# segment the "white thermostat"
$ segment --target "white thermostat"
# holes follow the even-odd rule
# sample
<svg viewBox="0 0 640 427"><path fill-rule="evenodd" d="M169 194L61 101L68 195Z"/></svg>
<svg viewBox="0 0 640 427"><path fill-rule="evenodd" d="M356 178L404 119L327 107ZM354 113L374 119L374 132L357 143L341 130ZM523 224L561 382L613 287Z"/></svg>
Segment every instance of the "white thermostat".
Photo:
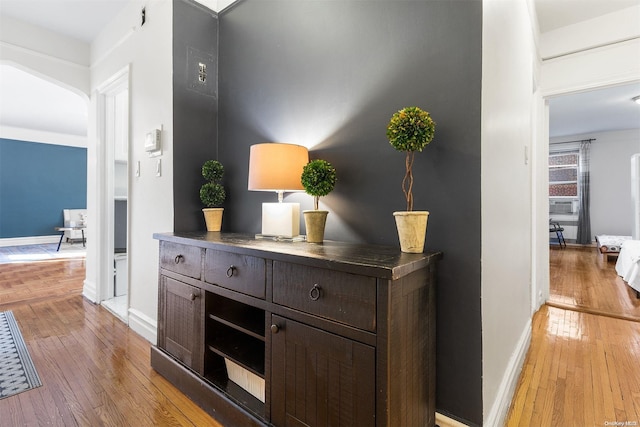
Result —
<svg viewBox="0 0 640 427"><path fill-rule="evenodd" d="M155 129L150 132L146 134L145 142L144 147L146 152L151 153L157 152L161 150L161 129Z"/></svg>

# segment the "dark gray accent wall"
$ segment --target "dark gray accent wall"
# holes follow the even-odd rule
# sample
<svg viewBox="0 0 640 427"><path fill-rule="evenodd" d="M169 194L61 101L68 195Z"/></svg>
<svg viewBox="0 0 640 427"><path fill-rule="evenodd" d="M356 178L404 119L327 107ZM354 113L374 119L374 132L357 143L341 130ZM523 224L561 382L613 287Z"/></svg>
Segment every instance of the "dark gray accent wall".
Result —
<svg viewBox="0 0 640 427"><path fill-rule="evenodd" d="M114 205L114 249L116 253L126 253L127 247L127 200L115 200Z"/></svg>
<svg viewBox="0 0 640 427"><path fill-rule="evenodd" d="M217 92L218 72L217 66L218 56L218 21L217 14L198 4L188 0L174 0L173 9L173 125L174 231L193 231L205 229L201 203L199 197L199 188L204 182L200 172L204 160L217 158L217 122L218 96ZM200 63L205 64L207 68L206 80L202 83L198 77Z"/></svg>
<svg viewBox="0 0 640 427"><path fill-rule="evenodd" d="M391 115L402 107L416 105L429 111L438 125L433 143L415 157L415 210L430 210L426 249L443 251L444 257L440 265L437 299L437 410L471 424L482 424L481 259L480 177L481 129L482 2L478 0L444 1L244 0L219 17L219 157L227 169L227 199L223 231L260 232L261 202L275 200L275 195L247 191L249 145L267 141L296 143L311 147L311 158L325 158L337 168L338 182L334 192L320 201L331 212L325 238L399 246L392 211L406 209L400 183L404 174L404 154L395 151L388 143L384 131ZM311 197L303 194L288 195L284 200L301 202L304 210L312 207Z"/></svg>

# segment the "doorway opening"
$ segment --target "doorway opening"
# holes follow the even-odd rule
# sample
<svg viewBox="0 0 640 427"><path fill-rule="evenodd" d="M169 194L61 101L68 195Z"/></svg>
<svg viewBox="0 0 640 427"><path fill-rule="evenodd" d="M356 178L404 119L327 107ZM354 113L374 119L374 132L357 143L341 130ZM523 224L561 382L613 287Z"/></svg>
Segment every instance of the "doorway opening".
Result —
<svg viewBox="0 0 640 427"><path fill-rule="evenodd" d="M631 235L634 214L631 195L631 156L640 150L637 138L638 133L637 108L630 100L640 91L640 83L636 81L603 86L548 98L548 168L545 172L549 178L548 206L549 220L558 222L564 231L564 237L569 244L568 249L560 246L552 233L549 257L550 274L547 291L548 303L563 308L634 320L640 319L640 302L630 288L616 273L615 266L617 258L599 252L594 237L626 237ZM576 189L580 184L580 145L589 140L588 158L589 194L589 245L575 245L581 205Z"/></svg>
<svg viewBox="0 0 640 427"><path fill-rule="evenodd" d="M128 68L112 78L108 84L100 90L99 98L102 124L101 132L104 143L104 190L100 203L104 212L103 243L105 249L104 256L99 259L99 264L101 282L99 294L101 304L124 322L128 323L129 298L128 293L129 272L127 252L129 237L128 227L129 219L128 198L129 188L129 73Z"/></svg>

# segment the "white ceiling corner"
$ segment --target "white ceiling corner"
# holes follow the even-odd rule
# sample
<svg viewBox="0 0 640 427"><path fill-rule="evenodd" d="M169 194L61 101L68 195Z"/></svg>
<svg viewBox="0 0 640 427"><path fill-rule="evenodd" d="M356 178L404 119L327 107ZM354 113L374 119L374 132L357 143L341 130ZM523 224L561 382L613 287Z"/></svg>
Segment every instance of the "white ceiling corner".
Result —
<svg viewBox="0 0 640 427"><path fill-rule="evenodd" d="M87 136L88 105L86 100L80 95L58 85L7 64L0 64L0 92L2 101L0 103L0 125L15 128L78 136Z"/></svg>
<svg viewBox="0 0 640 427"><path fill-rule="evenodd" d="M25 126L40 130L73 135L86 135L86 102L78 95L51 83L4 64L0 69L0 126ZM638 84L604 89L588 93L569 95L550 100L550 137L571 132L578 134L619 126L627 128L640 120L640 107L625 99L640 95ZM0 0L0 14L5 15L90 43L111 20L115 18L129 0ZM534 0L541 32L548 31L640 4L640 0ZM238 0L195 0L218 13ZM612 103L615 97L625 100L619 107L613 108ZM625 116L631 121L620 124ZM620 90L628 90L624 96L620 95Z"/></svg>

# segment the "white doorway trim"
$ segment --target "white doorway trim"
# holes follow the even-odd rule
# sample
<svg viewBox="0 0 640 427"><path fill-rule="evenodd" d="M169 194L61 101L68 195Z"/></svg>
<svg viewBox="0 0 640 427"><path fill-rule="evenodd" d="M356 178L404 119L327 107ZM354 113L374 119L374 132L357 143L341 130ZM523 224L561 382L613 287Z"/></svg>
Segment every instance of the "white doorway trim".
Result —
<svg viewBox="0 0 640 427"><path fill-rule="evenodd" d="M534 312L542 304L548 300L550 283L549 271L548 198L549 110L549 100L558 96L640 81L640 64L637 60L637 52L640 47L640 40L632 40L543 61L542 70L541 100L538 108L541 113L536 122L537 131L534 160L534 179L538 183L535 188L534 203L535 218L533 245L535 271L532 280L532 295L536 298L531 302Z"/></svg>
<svg viewBox="0 0 640 427"><path fill-rule="evenodd" d="M114 233L115 229L114 194L114 171L116 138L115 117L117 113L114 99L119 95L126 91L129 100L130 72L128 65L107 80L96 89L96 109L97 113L96 122L96 154L97 158L95 175L96 181L96 213L95 218L89 221L95 221L95 260L96 276L95 303L101 303L114 295ZM127 111L125 139L127 148L130 137L130 117ZM127 322L126 315L118 317ZM127 243L131 234L127 230ZM127 212L127 225L129 222L129 212ZM126 311L129 305L127 296Z"/></svg>

